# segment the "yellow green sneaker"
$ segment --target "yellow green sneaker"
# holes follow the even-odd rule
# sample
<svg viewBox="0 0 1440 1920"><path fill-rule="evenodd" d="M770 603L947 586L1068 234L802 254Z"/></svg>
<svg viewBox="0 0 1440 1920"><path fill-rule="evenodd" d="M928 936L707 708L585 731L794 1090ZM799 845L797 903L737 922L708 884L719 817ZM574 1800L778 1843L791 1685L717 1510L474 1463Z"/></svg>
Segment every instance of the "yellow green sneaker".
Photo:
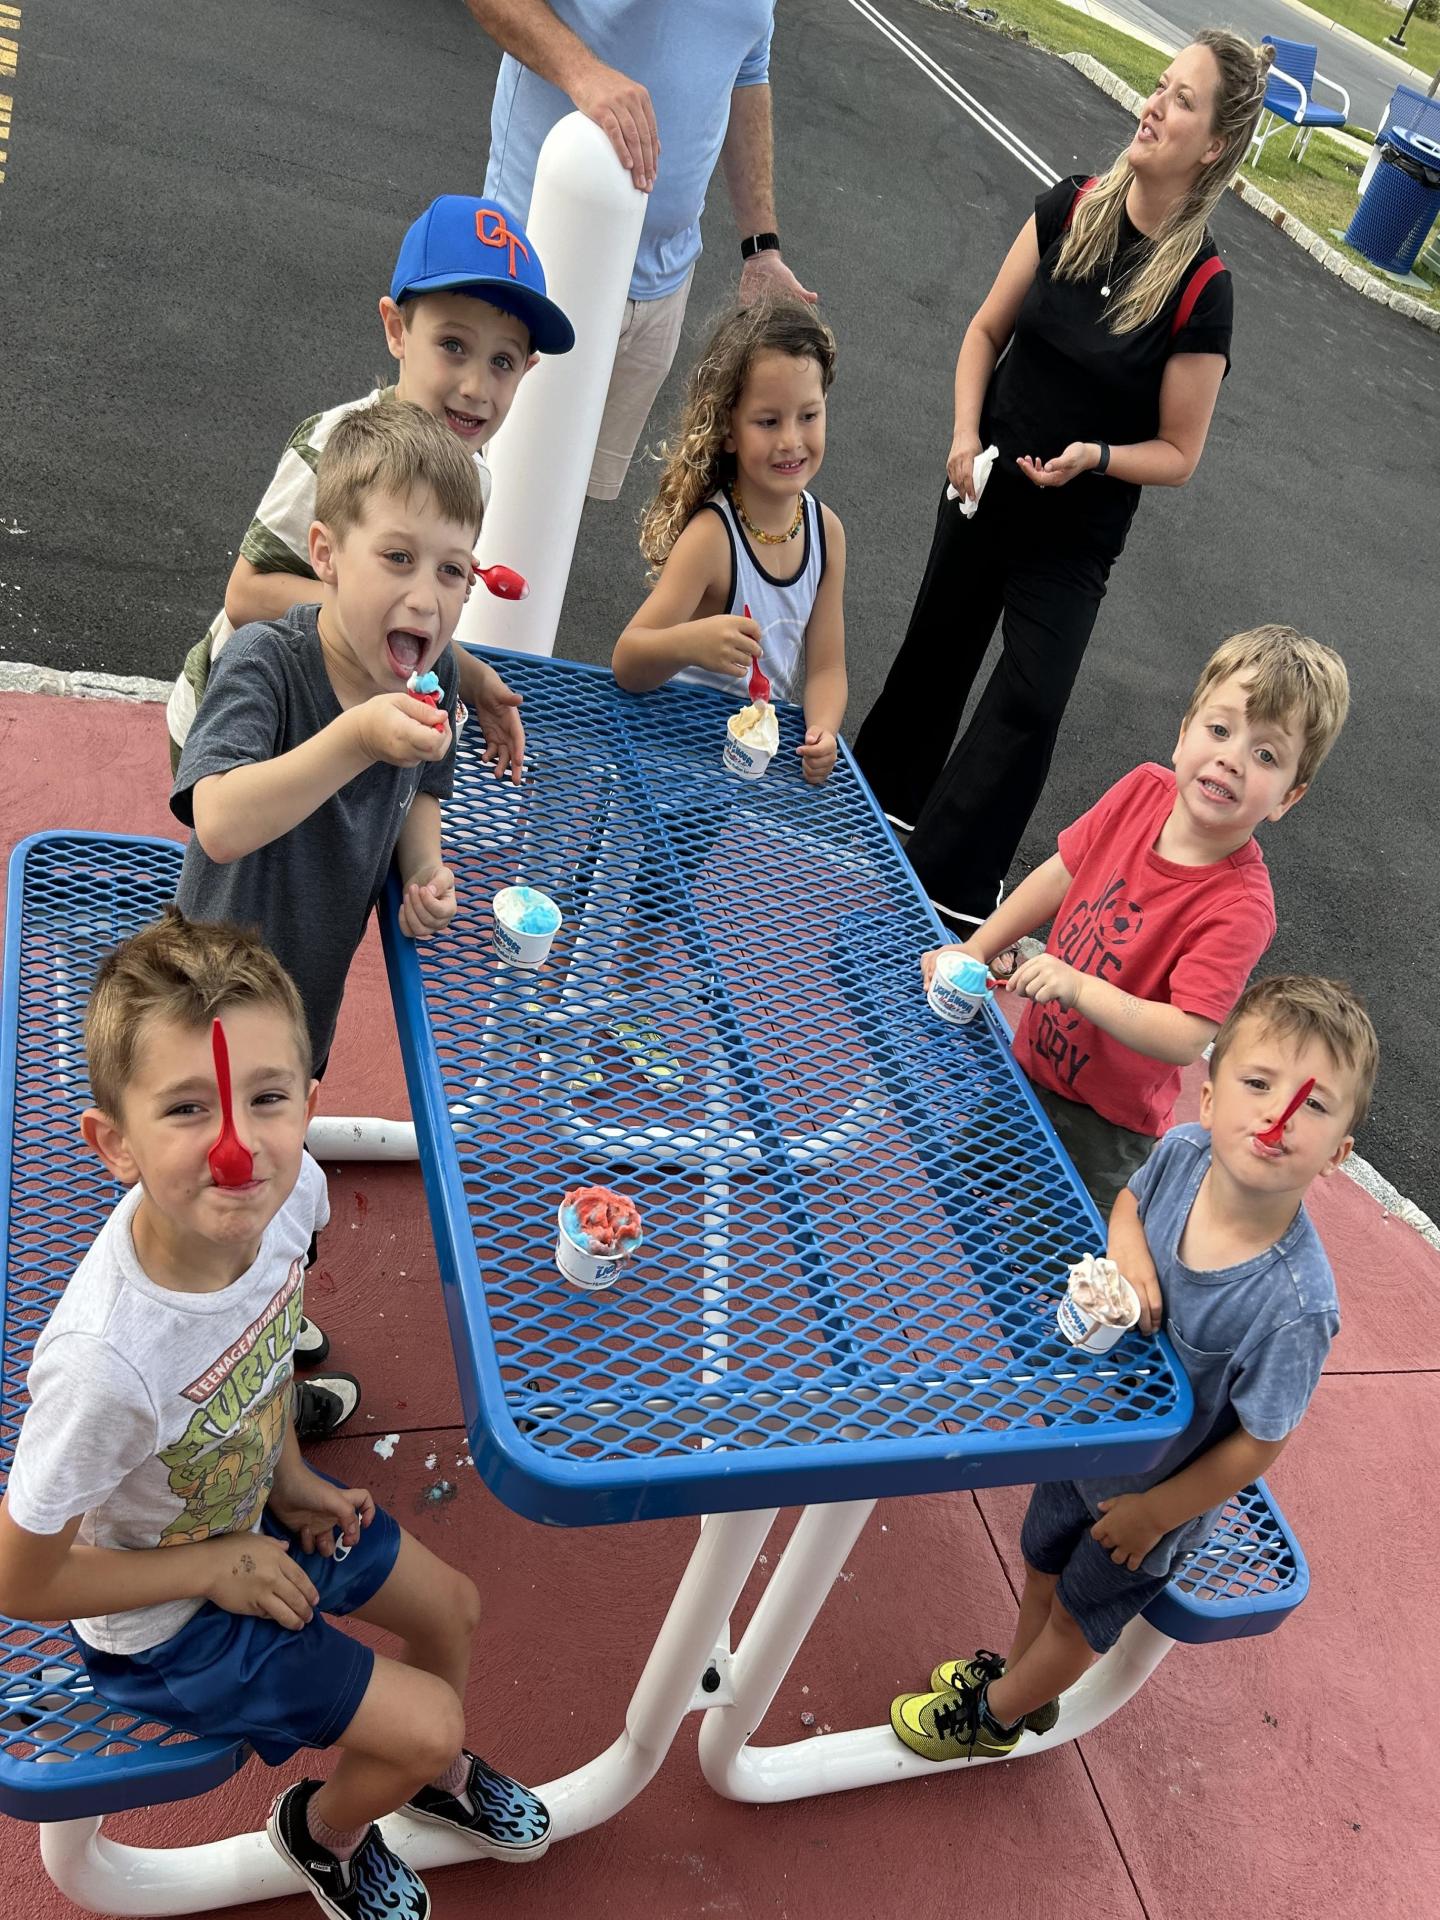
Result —
<svg viewBox="0 0 1440 1920"><path fill-rule="evenodd" d="M934 1668L930 1677L931 1688L936 1691L959 1691L968 1686L985 1686L1005 1672L1005 1661L988 1650L979 1649L971 1660L955 1659L943 1662ZM1024 1716L1022 1724L1025 1728L1038 1734L1046 1733L1058 1723L1061 1703L1057 1699L1048 1702Z"/></svg>
<svg viewBox="0 0 1440 1920"><path fill-rule="evenodd" d="M900 1695L891 1703L890 1724L897 1737L911 1750L934 1762L982 1756L1000 1757L1012 1753L1022 1737L1023 1725L1003 1730L982 1708L982 1688L968 1685L962 1689Z"/></svg>

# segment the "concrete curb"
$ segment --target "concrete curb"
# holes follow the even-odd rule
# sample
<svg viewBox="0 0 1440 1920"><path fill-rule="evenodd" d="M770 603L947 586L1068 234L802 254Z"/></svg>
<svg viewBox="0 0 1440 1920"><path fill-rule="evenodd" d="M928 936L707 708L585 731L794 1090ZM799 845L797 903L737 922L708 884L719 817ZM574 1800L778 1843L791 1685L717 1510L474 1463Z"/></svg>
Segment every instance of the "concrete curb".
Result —
<svg viewBox="0 0 1440 1920"><path fill-rule="evenodd" d="M1366 297L1433 332L1440 333L1440 308L1433 308L1361 268L1324 237L1314 232L1240 175L1233 184L1233 192L1345 284ZM1123 107L1137 116L1144 102L1140 94L1091 55L1072 51L1058 57Z"/></svg>
<svg viewBox="0 0 1440 1920"><path fill-rule="evenodd" d="M167 702L172 683L141 677L121 676L82 670L67 672L29 663L0 660L0 692L8 692L140 702Z"/></svg>

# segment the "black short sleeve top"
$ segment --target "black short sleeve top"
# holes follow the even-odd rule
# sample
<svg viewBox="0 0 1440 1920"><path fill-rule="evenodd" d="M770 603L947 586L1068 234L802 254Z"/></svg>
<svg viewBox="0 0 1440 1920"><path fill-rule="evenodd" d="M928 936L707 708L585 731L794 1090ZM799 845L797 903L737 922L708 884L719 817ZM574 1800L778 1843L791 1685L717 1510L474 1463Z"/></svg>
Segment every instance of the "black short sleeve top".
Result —
<svg viewBox="0 0 1440 1920"><path fill-rule="evenodd" d="M1184 325L1176 332L1175 319L1192 277L1218 251L1208 234L1160 312L1145 327L1117 336L1105 322L1110 302L1101 289L1118 287L1148 242L1124 216L1118 252L1109 269L1082 281L1054 279L1068 217L1087 176L1067 176L1037 198L1035 208L1040 264L1018 314L1012 340L993 374L982 414L982 439L999 445L1001 469L1014 473L1014 460L1023 453L1051 459L1076 439L1127 445L1153 438L1158 430L1161 382L1171 353L1219 353L1228 373L1233 310L1230 273L1214 273L1202 287ZM1136 486L1088 473L1053 494L1071 514L1123 539L1141 490Z"/></svg>

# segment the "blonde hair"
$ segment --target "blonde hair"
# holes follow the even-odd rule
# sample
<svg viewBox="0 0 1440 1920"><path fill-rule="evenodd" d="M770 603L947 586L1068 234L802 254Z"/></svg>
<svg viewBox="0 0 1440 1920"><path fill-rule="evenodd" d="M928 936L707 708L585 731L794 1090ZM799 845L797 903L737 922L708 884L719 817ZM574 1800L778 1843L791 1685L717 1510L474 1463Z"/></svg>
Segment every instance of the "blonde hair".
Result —
<svg viewBox="0 0 1440 1920"><path fill-rule="evenodd" d="M1222 141L1219 155L1204 166L1119 284L1108 316L1114 334L1133 332L1153 320L1179 285L1186 269L1206 239L1208 219L1242 163L1261 113L1274 48L1256 47L1228 29L1206 29L1196 34L1190 44L1208 48L1219 70L1210 131ZM1134 171L1124 152L1076 203L1054 271L1055 279L1085 280L1115 260L1127 198Z"/></svg>
<svg viewBox="0 0 1440 1920"><path fill-rule="evenodd" d="M484 515L483 495L476 465L447 427L424 409L385 392L374 404L354 409L336 425L320 455L317 472L315 517L339 540L361 519L372 493L388 493L403 500L419 490L430 493L437 517L478 534Z"/></svg>
<svg viewBox="0 0 1440 1920"><path fill-rule="evenodd" d="M1183 723L1190 724L1213 686L1236 675L1246 682L1246 714L1259 724L1290 724L1298 720L1303 735L1295 785L1308 785L1338 737L1349 711L1349 685L1346 667L1338 652L1289 626L1270 623L1230 636L1208 660L1188 704Z"/></svg>
<svg viewBox="0 0 1440 1920"><path fill-rule="evenodd" d="M688 378L677 436L659 449L664 466L658 488L641 524L640 548L651 567L651 579L657 576L681 532L704 500L735 476L735 459L722 447L755 359L768 351L818 362L822 393L827 393L835 377L836 343L831 329L805 304L784 296L765 298L721 320Z"/></svg>
<svg viewBox="0 0 1440 1920"><path fill-rule="evenodd" d="M311 1060L309 1033L299 993L288 973L255 933L230 923L193 923L172 905L161 919L118 946L101 963L87 1003L84 1034L92 1094L97 1107L118 1122L125 1092L133 1076L141 1036L148 1022L161 1019L191 1030L206 1030L228 1006L269 1006L290 1021L304 1083L309 1083Z"/></svg>
<svg viewBox="0 0 1440 1920"><path fill-rule="evenodd" d="M1357 1130L1367 1117L1378 1072L1379 1054L1378 1036L1364 1004L1347 983L1314 976L1284 975L1262 979L1249 986L1221 1027L1213 1043L1210 1065L1211 1078L1233 1043L1241 1022L1253 1016L1267 1032L1302 1045L1318 1041L1337 1065L1354 1075L1354 1106L1348 1130Z"/></svg>

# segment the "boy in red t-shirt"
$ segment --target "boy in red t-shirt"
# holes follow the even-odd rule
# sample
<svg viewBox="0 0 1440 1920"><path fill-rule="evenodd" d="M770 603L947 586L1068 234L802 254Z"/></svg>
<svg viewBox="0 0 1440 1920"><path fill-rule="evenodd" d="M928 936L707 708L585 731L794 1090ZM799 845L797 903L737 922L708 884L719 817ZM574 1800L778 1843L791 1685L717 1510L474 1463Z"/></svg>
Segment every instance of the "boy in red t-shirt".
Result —
<svg viewBox="0 0 1440 1920"><path fill-rule="evenodd" d="M1254 832L1261 820L1278 820L1301 798L1344 723L1349 699L1347 671L1337 652L1285 626L1267 625L1230 637L1207 663L1187 709L1169 770L1152 763L1134 769L1058 837L1058 848L958 950L988 962L1053 917L1045 952L1017 966L1007 988L1026 1002L1015 1041L1016 1054L1102 1216L1172 1122L1182 1067L1199 1058L1234 1005L1275 931L1272 888ZM921 956L925 984L931 980L942 947Z"/></svg>

